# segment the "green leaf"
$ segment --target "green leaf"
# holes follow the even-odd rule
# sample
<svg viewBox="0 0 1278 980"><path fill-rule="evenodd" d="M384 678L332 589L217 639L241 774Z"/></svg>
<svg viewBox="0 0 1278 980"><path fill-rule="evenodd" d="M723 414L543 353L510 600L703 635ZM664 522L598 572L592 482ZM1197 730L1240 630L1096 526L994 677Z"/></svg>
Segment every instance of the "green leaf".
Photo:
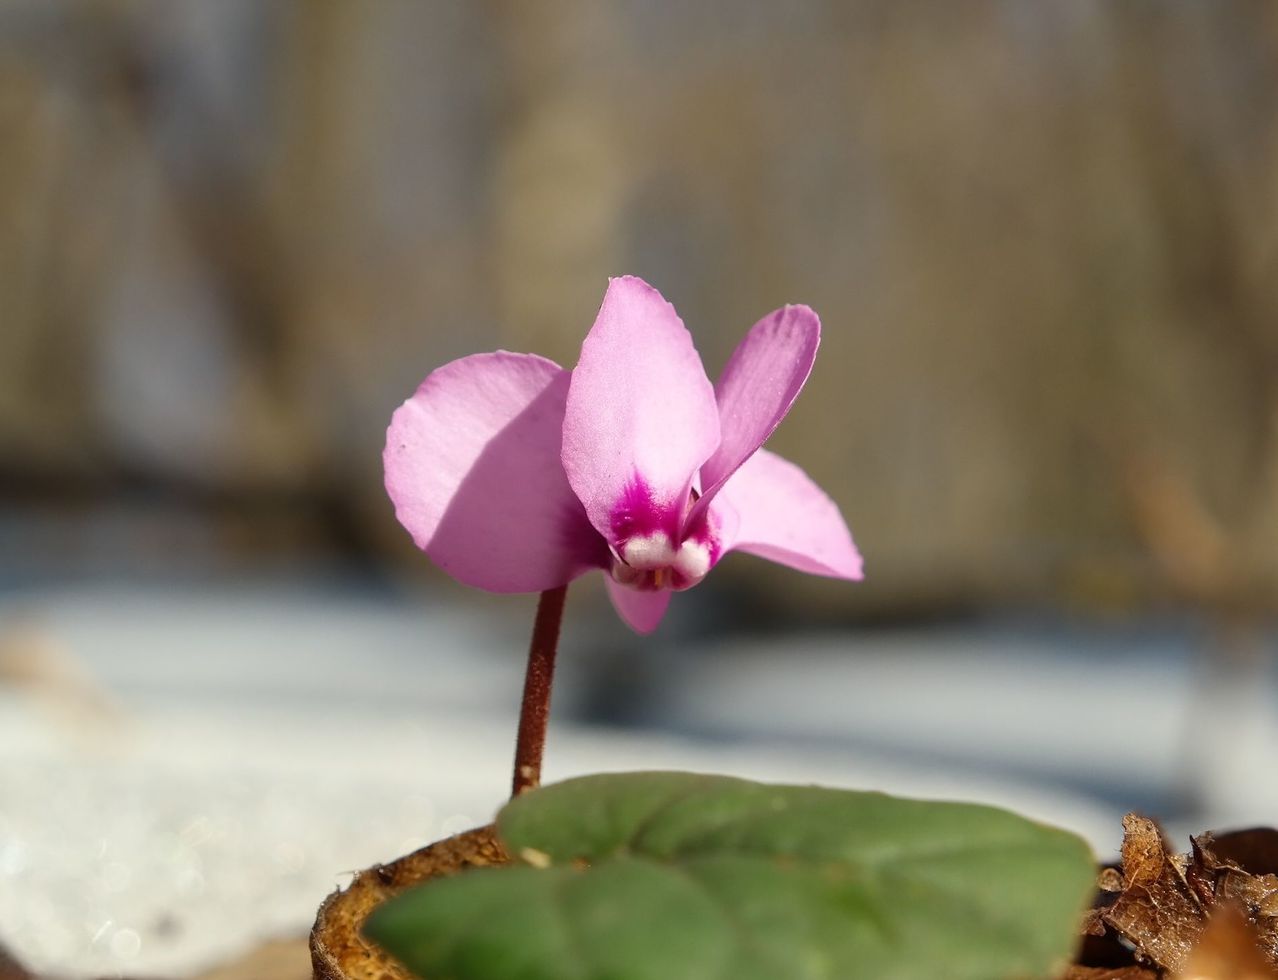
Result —
<svg viewBox="0 0 1278 980"><path fill-rule="evenodd" d="M420 977L435 980L829 980L836 978L992 980L1049 976L1073 951L1079 917L1092 891L1095 865L1086 843L1074 836L986 806L901 800L883 794L760 784L726 777L676 773L637 773L583 777L537 790L509 803L498 817L498 832L510 850L530 863L472 871L425 884L387 903L370 917L364 931Z"/></svg>

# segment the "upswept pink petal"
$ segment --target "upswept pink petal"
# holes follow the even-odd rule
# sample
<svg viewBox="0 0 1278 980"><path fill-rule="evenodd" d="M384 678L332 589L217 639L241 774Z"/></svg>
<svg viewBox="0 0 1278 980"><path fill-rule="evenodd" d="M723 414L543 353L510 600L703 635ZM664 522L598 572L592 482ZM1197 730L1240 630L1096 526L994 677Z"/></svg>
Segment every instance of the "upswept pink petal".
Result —
<svg viewBox="0 0 1278 980"><path fill-rule="evenodd" d="M569 387L563 437L563 467L593 526L611 543L660 530L676 537L684 516L692 476L719 444L719 418L712 388L690 336L676 312L653 287L634 277L612 278L594 325L586 338Z"/></svg>
<svg viewBox="0 0 1278 980"><path fill-rule="evenodd" d="M820 320L808 306L792 305L777 309L754 325L736 348L723 371L715 388L720 420L721 440L718 448L701 469L702 496L687 520L691 527L736 469L767 440L788 412L811 372L820 340Z"/></svg>
<svg viewBox="0 0 1278 980"><path fill-rule="evenodd" d="M391 418L384 455L385 483L400 522L435 563L462 583L495 592L535 592L561 585L591 568L607 565L607 546L591 526L560 465L561 437L570 372L536 355L498 352L465 357L435 370Z"/></svg>
<svg viewBox="0 0 1278 980"><path fill-rule="evenodd" d="M771 452L761 449L751 456L724 484L718 499L731 505L738 515L735 537L724 541L726 549L745 551L808 573L857 580L863 577L862 560L844 520L834 502L797 466Z"/></svg>
<svg viewBox="0 0 1278 980"><path fill-rule="evenodd" d="M673 593L665 589L658 591L639 591L619 584L610 578L606 578L607 591L615 609L622 620L639 634L647 634L653 632L663 619Z"/></svg>

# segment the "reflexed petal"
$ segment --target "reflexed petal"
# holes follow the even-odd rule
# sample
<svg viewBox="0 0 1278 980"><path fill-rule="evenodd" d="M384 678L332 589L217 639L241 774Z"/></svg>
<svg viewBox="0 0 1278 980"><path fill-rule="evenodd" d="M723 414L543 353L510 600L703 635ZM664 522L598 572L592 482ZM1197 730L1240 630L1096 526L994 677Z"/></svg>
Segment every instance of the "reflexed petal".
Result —
<svg viewBox="0 0 1278 980"><path fill-rule="evenodd" d="M737 347L725 367L715 389L720 418L721 440L718 449L700 470L704 493L698 505L688 517L691 525L730 476L770 436L788 412L811 372L820 339L820 320L807 306L793 305L776 310L755 324Z"/></svg>
<svg viewBox="0 0 1278 980"><path fill-rule="evenodd" d="M395 413L388 429L384 458L386 488L401 523L434 562L462 583L495 592L533 592L561 585L590 568L607 564L607 546L589 524L582 506L569 486L560 461L561 435L570 373L548 360L533 355L499 352L466 357L436 369Z"/></svg>
<svg viewBox="0 0 1278 980"><path fill-rule="evenodd" d="M634 534L663 530L675 538L683 518L692 476L719 444L719 420L714 393L689 334L671 305L653 288L635 277L611 279L599 314L585 342L569 388L563 438L563 466L594 527L614 545Z"/></svg>
<svg viewBox="0 0 1278 980"><path fill-rule="evenodd" d="M654 591L640 591L620 584L606 576L607 591L614 607L621 619L639 634L649 634L661 623L673 593L665 589Z"/></svg>
<svg viewBox="0 0 1278 980"><path fill-rule="evenodd" d="M857 580L862 578L862 560L837 506L799 467L766 450L759 450L744 463L724 485L718 499L731 505L738 515L735 537L724 542L728 549L745 551L809 573Z"/></svg>

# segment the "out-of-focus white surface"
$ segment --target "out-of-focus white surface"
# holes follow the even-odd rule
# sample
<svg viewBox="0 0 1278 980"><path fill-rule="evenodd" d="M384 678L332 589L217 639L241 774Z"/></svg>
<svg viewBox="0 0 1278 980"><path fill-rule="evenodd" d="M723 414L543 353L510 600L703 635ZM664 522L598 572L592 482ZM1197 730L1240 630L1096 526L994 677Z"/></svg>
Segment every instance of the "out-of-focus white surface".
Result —
<svg viewBox="0 0 1278 980"><path fill-rule="evenodd" d="M684 658L679 684L671 687L657 709L657 720L665 726L723 738L741 734L793 744L841 744L965 770L1014 772L1027 780L1089 789L1123 809L1152 809L1174 840L1187 847L1187 835L1211 828L1278 824L1278 781L1268 777L1278 744L1278 650L1243 666L1205 659L1208 652L1172 631L1115 638L1044 632L938 630L886 634L813 636L712 645Z"/></svg>
<svg viewBox="0 0 1278 980"><path fill-rule="evenodd" d="M262 938L305 931L320 900L354 871L491 818L506 792L513 719L413 718L358 711L330 719L262 712L151 710L110 736L70 737L11 701L0 704L0 936L30 967L64 975L181 975L224 958ZM702 746L670 738L623 736L557 725L549 744L548 781L591 771L663 768L728 772L762 779L888 789L899 794L993 801L1102 839L1117 825L1118 814L1068 795L990 780L968 781L933 771L878 766L846 753L790 753L776 750Z"/></svg>
<svg viewBox="0 0 1278 980"><path fill-rule="evenodd" d="M153 591L34 596L0 605L0 696L0 940L34 969L64 975L180 976L230 956L264 937L305 931L320 899L357 869L490 818L507 790L524 639L509 623L334 594ZM903 795L985 801L1080 831L1105 853L1117 846L1122 801L1069 790L1089 772L1103 784L1164 788L1176 777L1177 713L1192 700L1184 657L1154 678L1128 676L1125 664L935 636L791 638L674 650L660 635L648 640L671 676L651 716L668 734L619 733L564 722L582 678L563 669L546 768L547 781L592 771L663 768L726 772L761 779L880 789ZM1249 731L1257 753L1272 742L1266 689L1257 686L1222 714ZM1217 788L1216 799L1261 823L1267 781L1256 777ZM1147 744L1110 743L1105 720L1140 715L1147 725ZM51 676L32 676L21 647L44 648Z"/></svg>

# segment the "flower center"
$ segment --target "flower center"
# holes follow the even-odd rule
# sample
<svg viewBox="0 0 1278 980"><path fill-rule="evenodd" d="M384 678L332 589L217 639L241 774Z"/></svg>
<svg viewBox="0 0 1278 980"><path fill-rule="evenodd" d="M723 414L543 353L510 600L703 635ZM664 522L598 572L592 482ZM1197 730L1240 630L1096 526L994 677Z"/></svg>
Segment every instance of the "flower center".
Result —
<svg viewBox="0 0 1278 980"><path fill-rule="evenodd" d="M711 562L711 550L709 544L692 536L676 546L668 534L660 530L645 535L637 535L622 543L619 552L614 552L611 573L614 580L621 584L643 591L655 591L667 588L675 590L687 589L701 581L709 570Z"/></svg>

